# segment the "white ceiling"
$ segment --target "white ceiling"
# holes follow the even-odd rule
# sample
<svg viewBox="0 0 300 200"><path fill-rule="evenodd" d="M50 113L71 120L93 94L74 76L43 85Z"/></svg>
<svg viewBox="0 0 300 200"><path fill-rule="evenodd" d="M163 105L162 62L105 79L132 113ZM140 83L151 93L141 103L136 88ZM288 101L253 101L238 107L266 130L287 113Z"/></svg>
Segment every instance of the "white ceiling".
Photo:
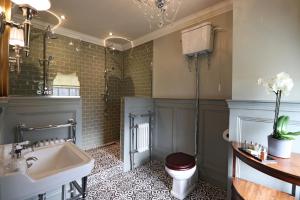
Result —
<svg viewBox="0 0 300 200"><path fill-rule="evenodd" d="M52 6L50 10L53 11L59 15L65 15L67 19L63 25L63 27L98 38L104 38L108 36L109 32L111 32L115 35L126 37L131 41L155 30L151 30L148 22L142 11L132 1L134 0L51 0ZM184 0L177 16L177 20L192 14L222 1L224 0ZM49 22L54 21L45 15L41 15L40 20Z"/></svg>

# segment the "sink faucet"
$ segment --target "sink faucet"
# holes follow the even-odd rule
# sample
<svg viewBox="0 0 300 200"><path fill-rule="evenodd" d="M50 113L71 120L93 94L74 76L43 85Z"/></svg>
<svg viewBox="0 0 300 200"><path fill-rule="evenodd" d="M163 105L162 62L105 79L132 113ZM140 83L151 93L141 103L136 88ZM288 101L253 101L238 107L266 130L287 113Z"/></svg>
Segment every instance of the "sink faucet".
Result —
<svg viewBox="0 0 300 200"><path fill-rule="evenodd" d="M26 150L25 149L31 148L32 152L34 151L34 147L36 146L37 142L31 143L28 141L24 141L26 142L18 143L14 143L12 144L12 148L11 152L12 158L20 158L21 156L22 150Z"/></svg>
<svg viewBox="0 0 300 200"><path fill-rule="evenodd" d="M26 162L27 168L30 168L33 164L33 162L38 160L38 158L33 156L28 158L27 157Z"/></svg>
<svg viewBox="0 0 300 200"><path fill-rule="evenodd" d="M12 158L16 158L14 157L19 158L21 157L22 146L17 143L13 143L15 144L12 144L12 148L11 153Z"/></svg>
<svg viewBox="0 0 300 200"><path fill-rule="evenodd" d="M34 147L36 146L38 142L32 142L34 143L30 143L22 145L22 149L26 149L31 148L32 153L34 151Z"/></svg>

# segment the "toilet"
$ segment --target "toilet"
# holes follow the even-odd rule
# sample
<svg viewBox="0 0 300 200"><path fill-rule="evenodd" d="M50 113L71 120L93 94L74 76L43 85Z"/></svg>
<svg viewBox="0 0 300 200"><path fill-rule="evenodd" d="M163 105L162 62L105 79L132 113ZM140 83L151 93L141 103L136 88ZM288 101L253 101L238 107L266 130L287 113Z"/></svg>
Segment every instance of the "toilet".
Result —
<svg viewBox="0 0 300 200"><path fill-rule="evenodd" d="M165 169L169 175L173 178L173 182L172 187L171 194L178 199L182 200L183 199L190 193L192 192L195 187L196 181L196 177L194 176L196 171L196 161L194 157L190 155L180 152L179 152L168 155L165 161Z"/></svg>

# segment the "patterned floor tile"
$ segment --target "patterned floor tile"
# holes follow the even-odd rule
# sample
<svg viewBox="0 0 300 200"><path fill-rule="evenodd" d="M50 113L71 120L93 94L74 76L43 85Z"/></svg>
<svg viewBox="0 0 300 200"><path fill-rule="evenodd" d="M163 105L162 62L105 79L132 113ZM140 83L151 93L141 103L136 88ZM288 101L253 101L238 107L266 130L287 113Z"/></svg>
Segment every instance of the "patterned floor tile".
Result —
<svg viewBox="0 0 300 200"><path fill-rule="evenodd" d="M110 169L116 166L122 166L122 162L120 160L120 147L119 143L115 143L113 144L108 146L95 148L93 149L87 150L87 153L92 157L95 159L95 166L92 172L92 174L96 174L100 172L102 172L101 173L107 169Z"/></svg>
<svg viewBox="0 0 300 200"><path fill-rule="evenodd" d="M120 147L118 143L105 147L92 149L87 151L95 160L95 167L92 173L89 177L88 188L89 188L88 199L91 200L163 200L175 200L175 198L171 196L170 191L172 183L172 180L165 171L163 163L156 161L137 168L129 172L124 173L123 170L122 163L119 159L120 155ZM226 199L226 191L211 185L205 182L199 181L199 182L196 188L185 200L221 200Z"/></svg>

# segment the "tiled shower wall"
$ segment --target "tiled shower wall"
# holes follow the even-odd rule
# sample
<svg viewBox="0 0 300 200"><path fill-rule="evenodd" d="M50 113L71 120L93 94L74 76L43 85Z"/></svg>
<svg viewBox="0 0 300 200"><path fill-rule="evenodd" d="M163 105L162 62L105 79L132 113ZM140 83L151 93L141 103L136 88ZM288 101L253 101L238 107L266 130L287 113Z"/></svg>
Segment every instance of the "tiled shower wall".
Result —
<svg viewBox="0 0 300 200"><path fill-rule="evenodd" d="M123 53L118 51L112 51L106 48L106 63L108 88L109 96L107 100L104 104L104 131L105 135L109 135L114 136L103 143L119 140L120 126L120 112L121 90L121 86L120 88L122 78L123 70ZM104 90L103 93L104 95Z"/></svg>
<svg viewBox="0 0 300 200"><path fill-rule="evenodd" d="M31 49L29 57L23 57L23 62L21 65L21 71L20 75L15 72L10 73L10 95L35 96L40 84L41 87L43 75L42 72L42 68L39 63L39 59L42 59L43 45L43 39L42 32L37 29L33 29L31 36ZM75 51L75 47L67 44L72 40L68 38L61 36L57 39L53 40L48 40L48 56L50 55L54 57L54 59L51 63L49 70L49 78L50 82L54 77L56 72L68 73L75 72L79 75L80 67L79 69L82 53ZM10 56L13 56L12 50ZM80 44L83 46L85 44Z"/></svg>
<svg viewBox="0 0 300 200"><path fill-rule="evenodd" d="M153 52L153 41L149 42L131 49L124 52L124 82L122 90L124 96L152 96L152 74Z"/></svg>
<svg viewBox="0 0 300 200"><path fill-rule="evenodd" d="M152 42L145 44L123 52L107 50L101 46L58 35L58 38L54 40L49 40L48 45L47 54L54 57L49 69L49 77L50 85L57 72L68 73L76 72L79 77L81 88L80 93L82 101L82 129L83 147L87 149L91 148L114 141L119 140L120 130L120 101L122 96L151 96L152 86L152 52L153 46ZM20 75L15 72L10 72L10 95L31 96L37 96L36 92L42 83L42 68L39 64L39 59L42 58L42 31L34 28L31 38L31 52L27 59L24 56ZM104 101L105 85L104 75L105 67L108 69L108 85L110 96L107 102ZM72 41L74 45L68 45Z"/></svg>

